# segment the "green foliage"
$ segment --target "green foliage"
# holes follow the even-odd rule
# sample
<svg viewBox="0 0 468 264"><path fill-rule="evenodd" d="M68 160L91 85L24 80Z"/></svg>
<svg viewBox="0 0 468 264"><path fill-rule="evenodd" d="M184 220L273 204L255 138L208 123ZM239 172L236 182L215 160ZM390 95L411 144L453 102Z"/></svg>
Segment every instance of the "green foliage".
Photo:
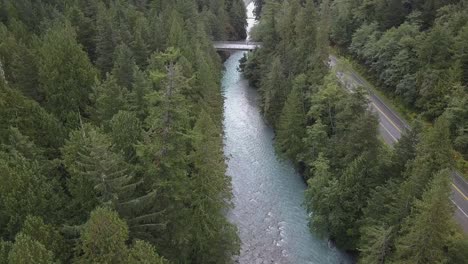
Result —
<svg viewBox="0 0 468 264"><path fill-rule="evenodd" d="M468 159L468 117L468 93L466 92L466 88L459 86L450 101L447 108L444 113L445 118L448 120L454 149L462 153L465 160Z"/></svg>
<svg viewBox="0 0 468 264"><path fill-rule="evenodd" d="M395 145L395 151L392 152L391 161L390 159L391 167L391 173L393 174L390 178L397 180L402 180L403 172L405 171L407 163L412 161L417 155L417 147L421 140L422 125L419 120L412 123L412 129L404 131L404 132L399 140Z"/></svg>
<svg viewBox="0 0 468 264"><path fill-rule="evenodd" d="M42 244L45 248L51 252L56 256L62 256L66 258L66 249L68 249L64 247L64 241L60 233L52 226L44 223L42 218L34 216L28 216L25 221L21 230L21 233Z"/></svg>
<svg viewBox="0 0 468 264"><path fill-rule="evenodd" d="M461 263L459 264L465 263L468 258L468 253L466 249L468 245L468 238L462 234L458 236L460 237L452 237L452 241L450 241L448 253L449 257L449 263Z"/></svg>
<svg viewBox="0 0 468 264"><path fill-rule="evenodd" d="M376 226L371 225L363 227L362 232L362 236L369 240L369 243L364 243L360 249L358 250L362 253L362 257L359 261L359 263L385 263L391 251L391 245L393 233L392 227Z"/></svg>
<svg viewBox="0 0 468 264"><path fill-rule="evenodd" d="M76 41L75 33L72 27L68 24L64 24L58 23L47 31L42 41L38 51L39 55L39 83L45 95L44 105L46 109L52 113L63 123L66 128L71 129L77 128L79 124L79 117L80 113L84 113L89 103L89 95L92 86L95 80L95 71L86 54L81 47Z"/></svg>
<svg viewBox="0 0 468 264"><path fill-rule="evenodd" d="M150 244L144 241L140 240L136 240L134 244L130 249L128 252L128 258L127 263L132 264L162 264L167 263L164 259L157 254L155 248Z"/></svg>
<svg viewBox="0 0 468 264"><path fill-rule="evenodd" d="M117 213L105 207L99 207L92 212L81 233L79 250L83 253L78 259L78 263L122 263L128 254L128 250L125 243L128 238L128 228L125 222L121 219L119 217Z"/></svg>
<svg viewBox="0 0 468 264"><path fill-rule="evenodd" d="M308 0L305 5L305 7L300 9L297 14L291 14L292 18L295 18L295 31L297 35L295 39L296 45L296 50L295 54L296 58L305 58L302 60L295 60L296 69L302 70L310 64L314 63L313 58L315 50L317 46L317 24L317 16L318 16L314 1Z"/></svg>
<svg viewBox="0 0 468 264"><path fill-rule="evenodd" d="M3 72L1 75L8 81L11 86L21 91L25 95L30 97L38 101L43 100L43 93L37 85L38 78L36 52L28 46L31 46L21 38L27 36L17 36L12 31L11 33L5 25L0 25L0 35L2 40L0 42L0 57L2 58ZM24 26L17 21L12 22L12 24L16 24ZM9 27L13 29L13 25Z"/></svg>
<svg viewBox="0 0 468 264"><path fill-rule="evenodd" d="M2 211L0 222L1 233L4 238L12 239L19 230L24 221L29 214L46 217L48 219L53 219L53 215L48 215L48 212L58 210L60 204L57 195L54 191L53 181L46 178L42 173L38 162L29 160L19 154L15 155L11 155L4 152L0 152L0 183L0 207Z"/></svg>
<svg viewBox="0 0 468 264"><path fill-rule="evenodd" d="M302 140L304 137L306 116L305 113L305 102L303 101L305 92L305 83L306 79L305 75L299 75L294 82L292 90L289 94L284 106L278 122L276 142L278 149L286 155L289 159L296 160L298 154L301 153L303 145Z"/></svg>
<svg viewBox="0 0 468 264"><path fill-rule="evenodd" d="M138 17L135 23L134 39L131 45L133 49L134 56L136 64L140 67L145 68L147 64L148 58L150 53L149 48L148 40L147 40L150 28L149 27L147 19L144 17Z"/></svg>
<svg viewBox="0 0 468 264"><path fill-rule="evenodd" d="M312 174L315 176L307 181L309 186L306 192L306 203L308 211L314 212L311 219L311 227L323 235L326 235L329 231L331 225L328 221L330 215L330 219L335 216L331 214L331 205L336 204L337 198L337 187L338 183L337 181L330 171L329 162L323 155L319 155L312 165Z"/></svg>
<svg viewBox="0 0 468 264"><path fill-rule="evenodd" d="M13 243L6 241L0 240L0 263L3 264L8 264L8 257L12 247Z"/></svg>
<svg viewBox="0 0 468 264"><path fill-rule="evenodd" d="M142 131L142 125L134 112L120 111L114 115L111 121L111 133L112 141L115 147L118 151L123 153L126 160L129 161L133 161L136 157L136 153L135 146L142 137L141 133Z"/></svg>
<svg viewBox="0 0 468 264"><path fill-rule="evenodd" d="M96 57L97 55L96 64L97 66L103 74L108 72L112 69L113 63L112 58L116 44L116 40L114 36L114 30L112 27L112 23L110 15L110 11L109 13L102 4L100 4L98 10L96 25L96 32L97 30L96 39Z"/></svg>
<svg viewBox="0 0 468 264"><path fill-rule="evenodd" d="M133 82L134 72L136 65L134 57L131 50L123 43L116 48L115 53L114 66L112 70L112 75L115 76L118 85L127 89L131 89Z"/></svg>
<svg viewBox="0 0 468 264"><path fill-rule="evenodd" d="M53 263L53 256L52 252L46 249L44 245L37 241L27 235L21 233L16 236L15 241L10 251L8 259L8 263L26 264L31 263L44 264L48 264Z"/></svg>
<svg viewBox="0 0 468 264"><path fill-rule="evenodd" d="M422 114L425 119L433 121L453 106L454 101L463 102L466 92L459 93L467 87L467 52L466 45L467 27L468 15L466 1L418 1L408 2L396 0L392 1L370 0L372 1L341 1L334 3L332 8L336 18L333 21L331 37L343 50L347 50L363 64L380 87L411 110ZM465 141L464 130L452 128L451 133L452 144L466 157ZM451 112L452 118L458 119L462 127L466 122L466 116L461 112Z"/></svg>
<svg viewBox="0 0 468 264"><path fill-rule="evenodd" d="M169 18L171 22L170 25L169 34L166 45L169 47L179 48L180 49L184 47L185 47L187 41L186 37L186 33L184 31L184 22L179 13L175 10L171 13L171 14Z"/></svg>
<svg viewBox="0 0 468 264"><path fill-rule="evenodd" d="M434 174L443 169L451 167L451 147L447 122L444 118L440 118L435 124L434 127L424 134L420 144L417 146L415 159L407 163L407 169L405 173L406 179L402 184L399 193L397 204L395 208L395 216L403 218L408 215L414 198L419 199L427 185L431 180Z"/></svg>
<svg viewBox="0 0 468 264"><path fill-rule="evenodd" d="M84 226L81 232L79 251L79 256L75 259L75 263L129 263L133 264L140 263L152 263L159 264L168 263L164 258L160 257L153 246L147 242L140 240L136 240L131 247L127 246L127 241L129 238L129 230L125 221L120 218L117 213L106 207L97 207L91 214L89 219Z"/></svg>
<svg viewBox="0 0 468 264"><path fill-rule="evenodd" d="M304 138L303 137L304 148L308 150L306 153L302 152L298 158L305 163L306 166L310 168L314 168L313 164L318 157L320 153L325 153L329 143L329 140L327 131L328 127L322 123L321 119L317 119L314 124L306 128L306 134ZM307 170L305 176L308 177L313 174L313 171L307 172Z"/></svg>
<svg viewBox="0 0 468 264"><path fill-rule="evenodd" d="M446 247L449 239L454 227L452 220L453 209L449 200L450 192L450 173L447 169L436 174L429 187L420 200L416 202L414 211L411 214L405 221L402 226L402 232L405 234L397 240L396 249L396 261L402 263L426 263L430 262L441 263L447 262Z"/></svg>
<svg viewBox="0 0 468 264"><path fill-rule="evenodd" d="M305 204L310 214L310 228L322 235L330 237L341 248L359 251L358 263L464 263L461 247L466 240L454 226L452 208L448 200L450 192L448 170L452 165L452 143L465 157L466 129L466 70L465 41L460 41L466 34L466 1L383 1L379 0L359 1L298 1L267 1L262 7L262 18L253 33L254 38L263 42L262 48L247 55L241 60L240 68L253 86L259 88L263 112L267 120L276 130L276 145L279 152L292 160L308 181ZM341 73L328 72L323 63L329 59L329 40L342 51L348 51L367 67L372 76L385 91L421 113L424 118L435 121L434 126L426 129L419 120L412 124L413 130L404 131L400 141L391 148L384 147L377 136L377 118L369 109L366 92L358 87L348 94L336 77Z"/></svg>
<svg viewBox="0 0 468 264"><path fill-rule="evenodd" d="M283 72L282 65L280 59L276 57L274 58L265 80L263 81L260 89L263 96L263 112L267 121L274 127L276 126L276 123L281 113L282 108L287 95L285 78Z"/></svg>
<svg viewBox="0 0 468 264"><path fill-rule="evenodd" d="M235 40L239 40L246 39L247 35L246 29L247 25L247 18L245 5L243 0L228 0L228 12L231 28L227 31L231 39Z"/></svg>
<svg viewBox="0 0 468 264"><path fill-rule="evenodd" d="M227 201L229 201L231 195L229 178L225 175L226 167L222 152L222 140L218 130L206 111L202 111L194 127L193 153L189 156L194 168L191 176L191 180L190 184L192 192L191 199L193 205L191 214L192 218L192 258L195 263L224 263L229 262L230 255L235 255L239 250L239 242L236 238L236 228L224 218L224 213L228 206Z"/></svg>
<svg viewBox="0 0 468 264"><path fill-rule="evenodd" d="M11 131L10 132L10 127L16 127L22 135L26 136L37 145L46 149L48 155L55 157L57 153L56 149L63 143L63 129L59 122L50 114L35 102L23 96L18 92L9 88L8 86L0 87L0 103L2 107L0 107L0 119L1 123L0 130L0 139L2 143L6 143L9 139Z"/></svg>
<svg viewBox="0 0 468 264"><path fill-rule="evenodd" d="M108 124L114 115L118 113L121 110L127 110L127 105L128 91L126 88L119 85L114 75L108 75L105 81L94 86L93 89L92 98L94 102L94 107L91 111L92 113L92 117L95 121L96 124L104 124L106 129L108 130L109 124Z"/></svg>
<svg viewBox="0 0 468 264"><path fill-rule="evenodd" d="M220 89L221 67L219 56L212 47L211 39L245 39L245 9L243 0L202 1L198 0L170 1L101 1L81 0L65 2L56 0L0 0L0 241L15 241L12 252L10 242L0 242L0 263L44 263L62 262L95 263L167 263L156 252L178 263L222 263L231 261L231 256L238 252L238 239L234 228L226 219L225 211L230 207L231 189L225 173L222 139L223 100ZM205 116L202 127L208 127L213 134L205 136L205 132L194 128L202 111ZM201 180L210 179L217 183L207 199L202 192L210 188ZM201 214L206 203L211 215ZM201 221L195 232L193 221ZM202 149L207 141L212 150ZM200 160L214 167L209 169ZM115 223L106 229L108 221ZM96 207L98 212L89 216ZM135 238L141 239L130 246Z"/></svg>
<svg viewBox="0 0 468 264"><path fill-rule="evenodd" d="M82 220L86 219L89 212L98 205L106 204L115 207L136 188L132 179L132 175L128 165L120 154L113 152L110 138L90 125L85 125L84 127L71 133L70 138L62 149L64 165L71 176L67 183L72 199L70 207L77 219Z"/></svg>
<svg viewBox="0 0 468 264"><path fill-rule="evenodd" d="M149 92L151 83L146 74L140 71L134 71L134 83L131 92L129 96L129 109L135 112L140 120L143 121L146 117L148 113L148 103L145 97Z"/></svg>
<svg viewBox="0 0 468 264"><path fill-rule="evenodd" d="M148 130L144 133L142 143L137 148L137 155L144 163L146 167L145 176L145 185L159 190L160 194L155 205L159 210L165 210L164 221L168 223L168 229L171 235L163 238L169 240L161 243L159 247L164 247L175 257L185 258L187 253L179 251L188 244L186 237L189 227L185 222L189 211L185 204L189 202L190 197L188 172L189 114L188 103L183 94L189 87L187 78L182 75L180 67L177 63L178 51L172 49L155 58L155 63L160 64L164 71L160 71L156 68L150 72L154 84L161 89L157 92L153 92L149 97L151 106L150 113L145 122Z"/></svg>

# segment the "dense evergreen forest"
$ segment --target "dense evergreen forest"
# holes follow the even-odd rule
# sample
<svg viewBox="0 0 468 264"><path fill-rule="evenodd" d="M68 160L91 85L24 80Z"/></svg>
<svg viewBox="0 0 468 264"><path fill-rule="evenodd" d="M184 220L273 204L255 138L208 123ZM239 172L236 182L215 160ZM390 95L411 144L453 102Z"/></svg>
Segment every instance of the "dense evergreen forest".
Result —
<svg viewBox="0 0 468 264"><path fill-rule="evenodd" d="M306 205L311 214L310 225L311 229L335 241L340 248L358 253L358 263L468 263L468 239L454 222L453 216L454 208L450 201L450 169L453 165L453 148L467 156L467 111L468 7L466 1L343 0L339 1L257 0L256 15L260 17L260 24L253 30L254 39L264 42L261 48L243 58L241 68L253 86L257 87L261 95L261 105L265 118L276 131L276 146L280 154L294 162L307 180ZM394 147L385 146L378 136L378 119L369 109L365 90L359 89L353 93L347 92L327 65L331 45L335 45L351 54L368 67L370 72L376 75L384 88L416 111L422 114Z"/></svg>
<svg viewBox="0 0 468 264"><path fill-rule="evenodd" d="M458 151L464 159L468 160L468 17L468 2L464 0L456 0L444 1L440 0L386 1L363 1L347 0L333 3L331 13L334 18L331 27L331 40L338 47L344 50L368 68L370 73L384 91L406 107L422 115L425 120L433 121L443 114L449 123L450 136L454 149ZM468 172L468 164L465 168Z"/></svg>
<svg viewBox="0 0 468 264"><path fill-rule="evenodd" d="M225 213L230 208L231 186L227 177L222 147L222 98L220 88L221 60L212 47L212 39L245 39L245 8L243 0L71 0L0 0L0 263L230 263L232 255L237 254L239 245L235 227L226 220Z"/></svg>

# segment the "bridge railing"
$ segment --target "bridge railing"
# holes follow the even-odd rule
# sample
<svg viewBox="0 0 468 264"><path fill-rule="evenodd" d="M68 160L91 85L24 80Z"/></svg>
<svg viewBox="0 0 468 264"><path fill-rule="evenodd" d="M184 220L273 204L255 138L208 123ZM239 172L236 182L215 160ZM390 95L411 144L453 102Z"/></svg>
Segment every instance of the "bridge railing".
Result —
<svg viewBox="0 0 468 264"><path fill-rule="evenodd" d="M214 41L213 44L214 48L220 50L252 50L261 47L262 43L261 42L241 41Z"/></svg>
<svg viewBox="0 0 468 264"><path fill-rule="evenodd" d="M261 45L262 43L263 42L246 41L213 41L213 44L216 45L227 44L225 45L234 44L238 44L255 45Z"/></svg>

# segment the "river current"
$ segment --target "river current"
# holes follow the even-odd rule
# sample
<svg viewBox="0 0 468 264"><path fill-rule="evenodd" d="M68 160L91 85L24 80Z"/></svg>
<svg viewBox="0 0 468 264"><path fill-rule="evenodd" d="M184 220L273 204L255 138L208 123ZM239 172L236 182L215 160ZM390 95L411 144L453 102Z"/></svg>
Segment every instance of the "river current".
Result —
<svg viewBox="0 0 468 264"><path fill-rule="evenodd" d="M224 109L225 154L228 159L228 174L232 179L234 208L229 213L230 220L237 226L241 242L241 252L237 259L238 263L248 264L273 263L290 263L294 264L311 263L349 263L347 256L335 248L326 240L311 233L308 227L307 213L303 205L304 193L306 186L302 178L295 170L291 163L280 159L275 152L273 144L274 132L264 121L258 105L258 92L251 87L238 70L239 62L245 52L234 52L224 64L225 70L223 79ZM248 5L249 17L253 8L253 4ZM249 29L253 22L249 18Z"/></svg>

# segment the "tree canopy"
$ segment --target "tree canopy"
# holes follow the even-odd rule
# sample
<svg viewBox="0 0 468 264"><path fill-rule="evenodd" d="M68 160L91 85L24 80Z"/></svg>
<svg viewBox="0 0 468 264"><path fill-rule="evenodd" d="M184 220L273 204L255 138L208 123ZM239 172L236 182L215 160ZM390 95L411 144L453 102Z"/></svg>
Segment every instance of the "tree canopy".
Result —
<svg viewBox="0 0 468 264"><path fill-rule="evenodd" d="M307 1L285 0L281 1L258 1L257 11L260 21L253 31L254 40L263 42L262 47L246 55L241 61L240 69L251 84L259 90L264 118L275 130L275 144L280 155L293 161L308 183L304 203L310 214L309 224L312 231L330 239L343 249L356 253L358 263L466 263L459 248L467 242L466 237L453 221L454 208L450 200L450 170L453 166L453 147L466 157L466 91L465 42L467 10L466 1L385 1L381 0ZM350 55L360 62L384 92L421 115L413 122L411 130L404 131L400 140L392 147L384 145L378 134L378 119L367 103L368 92L358 87L349 93L340 78L340 73L326 69L330 49Z"/></svg>
<svg viewBox="0 0 468 264"><path fill-rule="evenodd" d="M211 44L211 40L241 40L246 38L246 16L244 0L207 1L203 0L154 1L80 0L70 2L43 0L1 0L0 8L0 263L216 263L230 262L239 249L236 227L226 220L225 212L230 207L231 189L225 171L222 137L223 98L221 94L221 61ZM216 183L216 188L205 181Z"/></svg>

